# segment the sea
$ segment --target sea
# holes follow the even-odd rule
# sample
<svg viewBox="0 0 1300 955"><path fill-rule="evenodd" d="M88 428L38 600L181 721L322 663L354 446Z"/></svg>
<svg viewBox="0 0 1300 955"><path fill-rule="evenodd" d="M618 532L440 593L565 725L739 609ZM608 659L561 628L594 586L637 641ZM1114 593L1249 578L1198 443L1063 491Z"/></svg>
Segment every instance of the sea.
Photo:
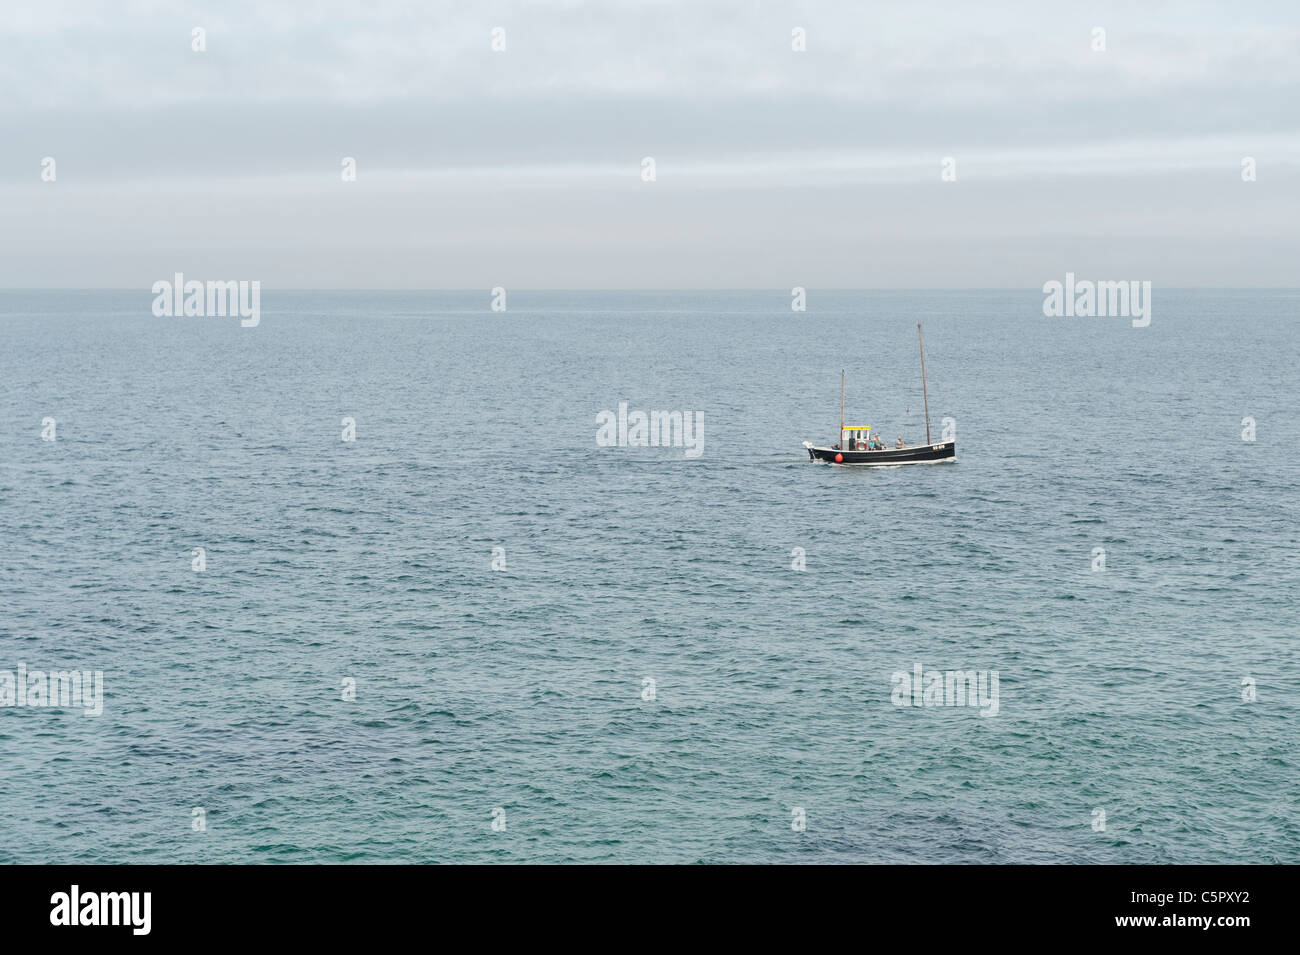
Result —
<svg viewBox="0 0 1300 955"><path fill-rule="evenodd" d="M1041 290L809 290L799 312L789 291L289 291L264 289L256 327L229 316L156 317L150 290L0 291L0 863L1300 863L1300 466L1300 290L1154 290L1145 328L1124 317L1047 317ZM848 422L912 444L955 438L956 462L881 470L812 463L802 442L834 443L842 409ZM33 692L45 673L101 674L98 708ZM674 413L693 424L692 445L672 442ZM644 445L637 412L659 425Z"/></svg>

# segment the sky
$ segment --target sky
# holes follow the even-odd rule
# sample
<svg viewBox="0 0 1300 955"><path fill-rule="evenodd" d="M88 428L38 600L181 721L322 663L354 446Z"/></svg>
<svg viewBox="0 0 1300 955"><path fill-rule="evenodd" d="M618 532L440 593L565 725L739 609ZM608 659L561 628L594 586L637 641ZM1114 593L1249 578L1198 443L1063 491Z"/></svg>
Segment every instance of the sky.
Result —
<svg viewBox="0 0 1300 955"><path fill-rule="evenodd" d="M1294 287L1300 259L1300 4L1292 2L780 2L776 0L447 2L211 2L5 0L0 6L0 287L147 288L160 278L247 279L282 288L1036 288L1071 271L1083 278L1149 280L1158 286ZM343 181L343 158L356 159L356 181ZM806 50L791 49L794 29L805 31ZM1255 181L1242 180L1245 157L1254 159ZM643 179L644 158L654 159L655 181ZM205 51L193 50L195 28L204 30ZM504 31L504 52L492 49L495 28Z"/></svg>

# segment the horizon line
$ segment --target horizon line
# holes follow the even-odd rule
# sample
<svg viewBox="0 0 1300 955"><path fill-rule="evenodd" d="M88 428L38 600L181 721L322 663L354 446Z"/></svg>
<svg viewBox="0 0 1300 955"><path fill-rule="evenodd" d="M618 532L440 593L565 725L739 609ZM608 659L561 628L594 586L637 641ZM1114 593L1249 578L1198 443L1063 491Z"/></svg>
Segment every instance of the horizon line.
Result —
<svg viewBox="0 0 1300 955"><path fill-rule="evenodd" d="M790 290L783 286L715 287L670 287L660 288L587 286L583 287L522 287L500 286L508 292L575 292L580 293L605 292L670 293L693 292L780 292L789 296ZM801 286L807 291L830 292L914 291L919 292L1042 292L1039 286ZM286 292L476 293L491 292L493 287L453 287L269 286L261 285L264 290ZM0 292L141 292L152 294L152 283L147 286L0 286ZM1170 285L1157 287L1174 291L1300 291L1300 286L1248 285Z"/></svg>

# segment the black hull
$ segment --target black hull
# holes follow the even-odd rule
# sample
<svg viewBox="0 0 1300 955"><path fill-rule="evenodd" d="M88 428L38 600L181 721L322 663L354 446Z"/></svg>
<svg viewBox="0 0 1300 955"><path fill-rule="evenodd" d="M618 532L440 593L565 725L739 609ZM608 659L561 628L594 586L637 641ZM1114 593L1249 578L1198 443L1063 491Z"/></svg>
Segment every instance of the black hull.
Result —
<svg viewBox="0 0 1300 955"><path fill-rule="evenodd" d="M894 466L907 464L936 463L955 460L955 441L928 445L870 451L857 450L851 451L813 446L807 446L810 459L848 465L871 466ZM837 456L841 457L840 461L836 460Z"/></svg>

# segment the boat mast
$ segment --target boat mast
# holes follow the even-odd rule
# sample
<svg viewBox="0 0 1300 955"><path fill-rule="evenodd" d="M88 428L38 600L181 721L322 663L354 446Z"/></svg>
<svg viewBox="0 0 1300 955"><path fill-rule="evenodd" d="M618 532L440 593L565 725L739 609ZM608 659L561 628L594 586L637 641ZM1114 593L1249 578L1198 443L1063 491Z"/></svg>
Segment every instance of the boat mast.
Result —
<svg viewBox="0 0 1300 955"><path fill-rule="evenodd" d="M930 425L928 413L928 394L926 388L923 341L920 322L918 324L918 338L920 349L921 364L923 383L923 397L925 413L927 444L931 443L930 429Z"/></svg>
<svg viewBox="0 0 1300 955"><path fill-rule="evenodd" d="M839 434L835 443L839 445L843 443L844 420L844 370L842 370L841 377L841 422Z"/></svg>

